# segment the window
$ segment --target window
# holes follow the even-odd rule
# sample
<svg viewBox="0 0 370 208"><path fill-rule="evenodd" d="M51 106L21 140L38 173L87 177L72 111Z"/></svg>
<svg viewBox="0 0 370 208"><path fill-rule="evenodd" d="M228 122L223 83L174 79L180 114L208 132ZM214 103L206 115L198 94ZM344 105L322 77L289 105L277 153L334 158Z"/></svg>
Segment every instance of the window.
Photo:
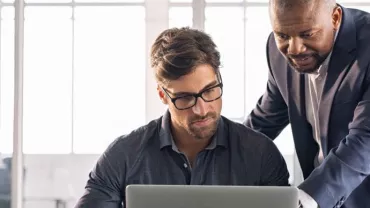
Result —
<svg viewBox="0 0 370 208"><path fill-rule="evenodd" d="M225 85L223 98L224 102L222 115L237 121L242 121L255 106L258 99L265 91L268 71L267 67L265 49L267 38L271 31L267 6L269 0L196 0L111 0L24 0L27 4L25 11L24 97L24 152L31 154L66 154L73 152L81 154L90 153L100 153L117 137L143 125L159 113L163 113L163 105L159 103L154 105L155 92L150 90L148 55L151 42L165 27L197 26L209 33L218 46L221 53L221 71ZM3 0L0 6L2 18L0 22L0 61L0 152L12 153L13 122L14 60L14 9L11 4L15 0ZM292 154L294 149L289 126L275 141L283 154ZM370 0L341 0L344 6L370 11Z"/></svg>
<svg viewBox="0 0 370 208"><path fill-rule="evenodd" d="M210 3L227 3L225 2L230 3L238 2L239 3L244 1L242 0L227 0L229 1L221 0L205 0L205 2Z"/></svg>
<svg viewBox="0 0 370 208"><path fill-rule="evenodd" d="M74 153L100 153L116 138L133 130L144 124L145 120L145 43L145 8L140 6L122 7L75 7L75 30L74 83L73 133Z"/></svg>
<svg viewBox="0 0 370 208"><path fill-rule="evenodd" d="M95 3L93 2L102 3L112 3L110 2L117 3L141 3L145 1L143 0L75 0L75 2L79 2L92 3L90 2ZM49 0L44 0L47 1Z"/></svg>
<svg viewBox="0 0 370 208"><path fill-rule="evenodd" d="M354 5L361 3L369 3L370 5L370 1L368 0L337 0L337 3L345 5L346 3L350 3Z"/></svg>
<svg viewBox="0 0 370 208"><path fill-rule="evenodd" d="M246 74L245 78L246 92L246 114L249 114L256 104L258 99L262 96L266 89L268 74L268 68L266 54L266 46L268 37L272 31L268 11L268 7L246 7L246 20L245 24L246 30L246 42L245 46L246 56L245 58L246 62ZM290 126L287 126L277 139L274 141L283 155L294 155L294 144L291 131Z"/></svg>
<svg viewBox="0 0 370 208"><path fill-rule="evenodd" d="M194 0L169 0L169 2L174 3L190 3Z"/></svg>
<svg viewBox="0 0 370 208"><path fill-rule="evenodd" d="M73 8L69 5L63 5L55 6L51 4L41 6L33 5L34 1L29 1L30 5L25 7L24 74L23 133L23 148L25 154L67 154L72 152L79 153L100 153L116 138L137 128L145 123L145 76L146 72L145 43L145 7L135 5L131 6L126 4L112 6L92 3L88 6L77 6ZM1 41L0 132L0 152L11 153L12 149L13 125L14 57L14 7L2 7Z"/></svg>
<svg viewBox="0 0 370 208"><path fill-rule="evenodd" d="M1 39L0 58L1 56L0 75L0 153L4 154L8 154L12 153L13 149L13 126L14 92L14 25L14 7L7 6L1 8L1 21L0 23L1 31L0 35Z"/></svg>
<svg viewBox="0 0 370 208"><path fill-rule="evenodd" d="M72 125L71 127L72 113L72 31L72 7L25 7L24 60L24 84L23 125L24 153L69 153L71 145Z"/></svg>
<svg viewBox="0 0 370 208"><path fill-rule="evenodd" d="M337 0L337 3L347 8L353 8L362 10L368 12L370 12L370 0L341 0Z"/></svg>
<svg viewBox="0 0 370 208"><path fill-rule="evenodd" d="M214 41L217 45L221 54L221 62L222 66L220 70L224 83L223 106L223 110L222 114L230 118L242 118L244 115L244 101L245 97L244 88L244 36L244 22L243 17L244 13L242 7L206 7L205 14L205 31L210 34Z"/></svg>
<svg viewBox="0 0 370 208"><path fill-rule="evenodd" d="M27 3L48 3L51 1L49 0L24 0L26 4ZM67 3L73 1L71 0L53 0L53 3Z"/></svg>
<svg viewBox="0 0 370 208"><path fill-rule="evenodd" d="M260 97L265 91L267 82L268 72L268 68L266 56L266 47L267 39L272 30L271 29L267 7L246 7L246 18L245 25L246 29L245 40L245 49L246 53L245 55L246 67L245 71L246 71L245 81L246 87L246 113L248 114L256 105L257 101Z"/></svg>
<svg viewBox="0 0 370 208"><path fill-rule="evenodd" d="M182 27L187 26L192 27L193 16L193 12L192 7L188 6L190 7L170 7L169 10L169 28L176 27Z"/></svg>
<svg viewBox="0 0 370 208"><path fill-rule="evenodd" d="M369 2L369 6L348 6L348 8L353 8L362 10L368 12L370 12L370 0Z"/></svg>

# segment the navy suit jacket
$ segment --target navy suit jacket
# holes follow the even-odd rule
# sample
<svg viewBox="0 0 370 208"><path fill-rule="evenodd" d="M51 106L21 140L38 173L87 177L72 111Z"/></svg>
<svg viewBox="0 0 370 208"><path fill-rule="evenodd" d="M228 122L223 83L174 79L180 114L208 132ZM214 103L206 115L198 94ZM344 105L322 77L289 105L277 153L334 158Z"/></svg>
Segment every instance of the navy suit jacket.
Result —
<svg viewBox="0 0 370 208"><path fill-rule="evenodd" d="M269 71L267 90L259 100L256 107L249 115L244 124L263 133L272 139L276 138L283 129L290 123L292 130L296 150L305 180L299 187L315 199L320 208L344 207L349 208L363 208L370 207L370 74L370 14L359 10L343 8L343 16L340 29L333 50L319 107L319 117L321 137L321 143L325 159L320 167L314 168L314 160L318 151L318 146L313 137L312 129L306 118L305 105L305 83L304 75L296 72L289 66L286 60L278 50L273 35L268 36L267 52Z"/></svg>

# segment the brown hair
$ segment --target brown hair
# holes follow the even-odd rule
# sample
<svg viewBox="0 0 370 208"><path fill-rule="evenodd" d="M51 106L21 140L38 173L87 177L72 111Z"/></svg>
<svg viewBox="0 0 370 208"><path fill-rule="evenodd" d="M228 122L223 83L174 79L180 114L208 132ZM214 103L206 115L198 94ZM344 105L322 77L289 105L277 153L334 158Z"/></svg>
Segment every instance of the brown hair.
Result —
<svg viewBox="0 0 370 208"><path fill-rule="evenodd" d="M217 74L219 74L220 60L220 54L215 43L209 35L201 31L187 27L181 28L173 28L163 31L157 38L151 48L151 66L155 71L155 76L158 82L166 83L166 82L177 79L184 75L191 73L194 68L202 64L208 64L212 66Z"/></svg>

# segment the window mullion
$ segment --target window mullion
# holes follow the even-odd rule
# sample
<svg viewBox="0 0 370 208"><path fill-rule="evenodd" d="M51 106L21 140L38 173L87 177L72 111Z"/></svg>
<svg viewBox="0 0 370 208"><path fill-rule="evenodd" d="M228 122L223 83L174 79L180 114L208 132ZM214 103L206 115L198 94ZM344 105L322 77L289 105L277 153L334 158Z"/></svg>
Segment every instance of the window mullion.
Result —
<svg viewBox="0 0 370 208"><path fill-rule="evenodd" d="M204 30L205 28L205 9L206 5L205 0L193 0L193 5L192 3L193 9L193 27L197 29Z"/></svg>

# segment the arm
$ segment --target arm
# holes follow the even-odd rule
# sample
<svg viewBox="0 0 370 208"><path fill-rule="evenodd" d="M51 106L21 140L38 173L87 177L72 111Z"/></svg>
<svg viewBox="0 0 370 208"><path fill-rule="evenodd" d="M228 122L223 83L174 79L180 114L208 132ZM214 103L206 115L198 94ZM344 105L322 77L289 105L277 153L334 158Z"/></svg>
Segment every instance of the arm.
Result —
<svg viewBox="0 0 370 208"><path fill-rule="evenodd" d="M321 208L332 207L338 202L346 199L356 187L360 185L365 178L370 175L370 92L369 77L365 89L365 93L355 109L353 121L349 124L349 133L341 142L337 148L332 149L324 161L322 165L315 169L311 174L299 187L313 198Z"/></svg>
<svg viewBox="0 0 370 208"><path fill-rule="evenodd" d="M263 186L289 186L289 174L285 160L276 146L270 139L266 138L266 144L265 144L263 149L262 150L262 157L260 185ZM260 135L263 136L265 135Z"/></svg>
<svg viewBox="0 0 370 208"><path fill-rule="evenodd" d="M266 92L264 94L259 100L255 108L246 119L243 124L266 135L271 139L275 139L288 124L289 123L288 110L287 106L279 90L272 73L269 58L269 45L275 44L272 40L274 36L270 35L268 42L272 42L274 43L268 43L266 48L267 54L267 60L269 68L269 72Z"/></svg>
<svg viewBox="0 0 370 208"><path fill-rule="evenodd" d="M125 169L124 162L120 162L119 159L124 160L123 156L119 156L118 151L113 150L114 144L112 144L99 159L93 171L89 174L89 178L87 184L85 188L85 192L78 202L75 208L102 208L100 207L109 208L122 208L122 203L124 196L124 191L122 188L124 187Z"/></svg>

